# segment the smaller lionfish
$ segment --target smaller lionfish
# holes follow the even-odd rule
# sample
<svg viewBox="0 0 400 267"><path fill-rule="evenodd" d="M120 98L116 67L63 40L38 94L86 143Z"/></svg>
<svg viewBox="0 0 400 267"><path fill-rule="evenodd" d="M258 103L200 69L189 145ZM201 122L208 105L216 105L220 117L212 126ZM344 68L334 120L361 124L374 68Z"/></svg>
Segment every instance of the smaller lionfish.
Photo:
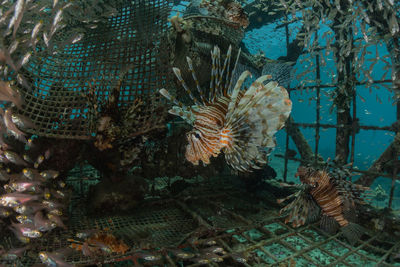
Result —
<svg viewBox="0 0 400 267"><path fill-rule="evenodd" d="M352 222L355 218L356 205L365 204L362 199L362 195L369 188L354 184L349 181L333 178L326 170L313 170L312 168L300 166L297 171L296 176L300 178L301 184L301 190L283 199L279 199L278 203L294 198L296 199L279 211L282 214L288 214L285 220L285 223L291 222L293 227L298 227L321 218L320 227L324 230L330 233L334 233L340 228L343 232L344 236L352 243L356 241L362 234L362 227Z"/></svg>
<svg viewBox="0 0 400 267"><path fill-rule="evenodd" d="M186 159L196 165L201 161L205 164L209 164L211 156L216 157L223 150L228 164L234 169L240 171L249 171L267 163L268 154L276 144L274 134L282 128L291 111L292 104L286 90L275 81L269 81L266 85L264 82L271 79L271 75L264 75L255 80L247 90L240 90L246 78L252 74L248 71L243 71L232 90L233 77L239 58L240 50L232 71L230 73L230 61L232 48L230 45L222 67L220 60L220 50L216 45L211 53L212 63L210 89L208 99L201 89L194 70L191 59L187 57L187 63L197 87L197 91L201 98L201 102L195 98L183 79L179 68L173 68L175 75L192 100L196 105L189 107L185 106L174 97L165 89L161 89L160 93L176 105L168 112L181 117L194 127L187 135L188 144L186 148Z"/></svg>

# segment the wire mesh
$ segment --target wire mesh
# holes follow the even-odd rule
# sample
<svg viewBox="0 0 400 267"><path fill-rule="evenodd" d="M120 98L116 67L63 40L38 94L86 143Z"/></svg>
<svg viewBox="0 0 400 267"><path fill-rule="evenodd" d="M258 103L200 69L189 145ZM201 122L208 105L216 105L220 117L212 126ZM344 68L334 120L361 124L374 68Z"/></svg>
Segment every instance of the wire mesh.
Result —
<svg viewBox="0 0 400 267"><path fill-rule="evenodd" d="M77 251L67 258L67 261L78 266L86 266L92 264L117 263L132 260L138 251L149 251L163 255L162 263L171 265L198 266L202 265L189 260L176 259L171 253L164 253L170 249L185 248L200 254L203 247L201 242L212 239L227 252L223 257L222 266L279 266L294 263L298 266L358 266L362 265L373 266L394 266L390 261L400 247L400 240L383 240L380 233L368 230L360 241L353 246L348 244L340 233L330 235L319 229L318 223L312 224L297 228L284 224L273 198L260 199L256 201L252 195L237 186L237 178L230 176L212 178L206 181L195 178L191 179L192 186L187 196L184 195L175 199L149 199L140 207L126 214L97 217L89 217L86 212L83 198L73 198L71 205L68 226L68 230L57 230L42 238L33 242L31 251L16 263L4 261L0 262L9 266L30 266L39 261L35 255L40 251L51 251L70 246L68 239L74 239L77 232L89 229L105 229L125 242L131 248L123 255L114 253L96 257L88 257ZM189 245L188 240L194 238L199 231L213 233L205 239L199 236L197 245ZM233 257L238 254L246 255L247 263L238 263ZM159 186L169 187L164 178L157 178ZM90 175L90 168L85 167L82 176ZM3 243L10 247L11 238L6 238ZM154 266L161 263L146 262L147 265ZM216 266L211 261L208 266ZM85 184L90 180L84 180Z"/></svg>
<svg viewBox="0 0 400 267"><path fill-rule="evenodd" d="M88 122L88 107L85 95L90 88L95 88L100 102L105 101L115 85L113 81L118 81L118 77L123 75L123 79L119 103L126 106L130 104L139 96L151 95L168 81L168 50L165 42L161 42L161 38L167 29L167 17L171 7L170 0L154 0L152 1L124 1L117 7L118 15L109 18L107 23L99 23L96 28L90 30L81 41L67 46L56 54L46 57L32 57L30 64L25 68L27 79L31 82L32 90L24 92L26 104L21 113L29 117L37 125L37 129L30 132L41 136L83 139L90 138L93 131ZM148 106L147 113L151 113L153 107Z"/></svg>

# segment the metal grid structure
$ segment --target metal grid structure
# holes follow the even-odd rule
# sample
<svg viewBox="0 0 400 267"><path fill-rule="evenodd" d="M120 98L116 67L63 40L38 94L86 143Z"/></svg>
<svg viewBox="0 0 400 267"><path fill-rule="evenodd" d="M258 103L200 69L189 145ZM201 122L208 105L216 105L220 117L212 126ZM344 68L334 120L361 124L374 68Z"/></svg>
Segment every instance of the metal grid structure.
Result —
<svg viewBox="0 0 400 267"><path fill-rule="evenodd" d="M348 244L340 233L331 236L320 230L316 223L295 229L283 223L284 218L279 216L279 209L274 202L274 198L266 198L257 203L252 195L241 190L236 177L226 176L211 178L206 181L191 180L192 186L188 195L172 199L148 199L143 206L129 214L100 217L87 217L82 197L76 198L72 203L68 230L51 232L47 237L36 241L32 247L40 249L31 251L16 263L9 262L10 266L30 266L38 261L37 254L39 250L53 251L68 246L67 238L74 238L75 233L87 229L102 229L109 228L114 235L121 237L130 248L125 255L112 254L96 258L83 256L81 252L76 252L66 259L77 266L86 266L91 264L124 263L133 260L136 253L144 251L163 255L161 262L169 266L205 266L194 262L178 260L170 253L164 253L170 249L176 249L184 244L198 232L215 232L205 239L200 238L195 246L187 245L185 249L201 254L202 242L212 239L227 252L223 257L224 261L220 263L210 263L209 266L295 266L352 266L395 266L400 263L389 262L392 257L400 252L400 240L382 240L381 233L367 232L359 242L353 246ZM237 263L232 257L237 254L246 255L247 263ZM156 182L159 186L167 185L167 178L157 178ZM86 177L95 172L87 167L82 174ZM150 266L159 266L160 262L155 263L147 262ZM85 179L85 183L91 180Z"/></svg>
<svg viewBox="0 0 400 267"><path fill-rule="evenodd" d="M171 5L169 0L159 0L143 1L121 1L117 15L109 18L106 23L98 23L97 27L89 30L81 41L67 46L62 50L53 55L46 57L32 57L30 64L24 69L33 90L24 92L26 106L20 113L29 117L37 125L37 129L31 130L32 134L49 137L84 139L90 138L94 130L90 128L88 121L88 104L84 96L90 88L95 88L100 103L104 102L116 84L122 73L123 77L119 103L126 106L130 104L139 96L151 95L166 84L169 78L168 49L165 42L161 42L161 38L167 29L167 18L170 11ZM64 34L59 35L60 42L68 38L68 31L73 31L73 29L65 29ZM148 106L150 114L152 107Z"/></svg>
<svg viewBox="0 0 400 267"><path fill-rule="evenodd" d="M349 162L354 162L355 154L356 139L360 129L364 130L381 131L393 132L395 135L398 134L398 127L397 123L387 126L363 125L359 125L357 117L357 86L372 86L378 84L386 84L386 86L397 85L391 80L377 80L365 82L356 81L352 90L352 110L351 117L354 123L350 124L335 124L321 123L321 94L324 89L338 88L338 85L330 84L321 84L321 74L320 57L317 53L315 57L316 75L316 85L304 86L300 86L297 88L289 88L289 95L291 91L301 89L308 89L315 90L316 94L315 103L316 101L316 114L314 123L304 123L296 122L291 118L286 123L286 128L290 128L291 126L305 128L311 128L315 129L315 133L314 137L315 141L314 152L314 158L308 160L318 162L319 158L320 133L321 129L330 129L349 130L351 139L350 145ZM395 181L400 179L398 175L398 169L394 168L393 173L388 173L383 171L377 172L371 168L367 170L361 170L352 166L349 168L352 172L367 176L378 177L386 177L392 180L388 204L391 209L394 197ZM307 164L306 159L300 159L289 157L289 133L286 133L285 154L276 154L275 156L284 159L284 173L283 178L285 182L287 181L288 165L288 160L299 161ZM389 144L387 148L380 157L392 158L397 163L399 154L393 146L398 138L396 135L392 144ZM291 22L286 22L277 27L285 27L286 43L286 47L289 48L289 24L296 22L297 19ZM396 121L399 122L400 118L400 105L397 101ZM380 159L378 159L371 167L378 163ZM321 50L326 49L326 47L321 47ZM394 49L392 52L398 50Z"/></svg>

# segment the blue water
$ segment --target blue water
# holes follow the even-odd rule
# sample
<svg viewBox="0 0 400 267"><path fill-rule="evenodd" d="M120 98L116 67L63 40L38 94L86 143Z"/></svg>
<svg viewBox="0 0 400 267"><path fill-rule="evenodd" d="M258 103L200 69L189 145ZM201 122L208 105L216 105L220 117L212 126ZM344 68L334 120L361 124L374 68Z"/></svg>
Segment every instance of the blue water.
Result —
<svg viewBox="0 0 400 267"><path fill-rule="evenodd" d="M396 106L393 100L394 93L380 84L370 89L365 86L357 86L356 113L361 125L376 126L389 126L396 121ZM275 59L286 55L286 40L284 27L276 28L282 22L279 20L274 23L246 32L243 42L252 54L263 52L268 58ZM377 159L393 140L395 134L388 131L360 130L355 139L354 166L365 171ZM290 96L293 103L292 116L296 122L311 123L316 123L316 91L312 89L293 90ZM301 85L315 85L315 72L312 71L303 77L298 77L298 75L309 69L315 62L315 58L306 53L296 61L294 79L291 84L291 88L295 88ZM319 55L321 59L320 62L325 61L327 66L321 66L321 84L337 84L336 69L332 51L322 50ZM326 159L335 157L335 146L336 130L332 128L326 129L320 128L319 154ZM332 104L330 94L334 88L321 88L321 123L336 124L336 109L330 112ZM376 53L390 63L390 59L386 44L382 42L376 45L367 46L367 53L365 57L364 68L368 69L377 57ZM382 68L387 64L380 60L373 67L371 77L375 80L391 79L391 68L387 72ZM277 135L278 145L274 153L283 154L286 148L286 131L280 131ZM300 128L314 152L315 146L315 128ZM321 24L318 34L320 44L325 46L327 38L331 38L332 34L327 26ZM380 183L388 193L391 185L391 180L382 177L375 180L372 189ZM300 21L289 25L290 42L300 28L302 22ZM395 196L400 194L400 183L396 182ZM359 32L355 37L361 39L361 45L366 45ZM296 150L294 143L290 139L289 148ZM359 81L364 79L364 74L357 77ZM299 18L302 14L296 14ZM400 208L400 200L398 204Z"/></svg>

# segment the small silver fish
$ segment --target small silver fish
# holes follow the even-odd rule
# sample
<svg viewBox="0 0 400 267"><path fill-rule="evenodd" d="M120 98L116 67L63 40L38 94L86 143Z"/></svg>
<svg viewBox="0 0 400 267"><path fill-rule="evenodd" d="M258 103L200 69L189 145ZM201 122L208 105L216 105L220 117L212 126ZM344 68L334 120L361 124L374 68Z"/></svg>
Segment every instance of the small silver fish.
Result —
<svg viewBox="0 0 400 267"><path fill-rule="evenodd" d="M35 222L33 220L33 216L31 215L27 215L19 214L21 215L17 215L16 218L17 221L22 224L27 223L31 223Z"/></svg>
<svg viewBox="0 0 400 267"><path fill-rule="evenodd" d="M0 206L10 207L12 208L31 201L38 200L39 198L40 197L36 195L32 195L21 193L9 193L0 196Z"/></svg>
<svg viewBox="0 0 400 267"><path fill-rule="evenodd" d="M11 133L18 139L25 143L26 143L25 133L18 129L16 125L12 122L12 113L10 109L7 109L5 112L4 117L4 121L5 125L10 133Z"/></svg>
<svg viewBox="0 0 400 267"><path fill-rule="evenodd" d="M151 253L145 253L139 252L141 253L136 253L136 256L139 258L143 259L147 261L156 261L162 258L160 257L162 256Z"/></svg>
<svg viewBox="0 0 400 267"><path fill-rule="evenodd" d="M184 259L189 259L194 257L196 255L193 253L181 250L170 250L177 258Z"/></svg>
<svg viewBox="0 0 400 267"><path fill-rule="evenodd" d="M34 162L34 167L36 170L43 161L44 161L45 157L43 155L39 155L35 163Z"/></svg>
<svg viewBox="0 0 400 267"><path fill-rule="evenodd" d="M23 0L18 0L16 5L14 17L15 17L13 31L13 37L15 40L16 36L16 33L21 23L23 17L25 5L25 1Z"/></svg>
<svg viewBox="0 0 400 267"><path fill-rule="evenodd" d="M43 207L50 208L58 208L63 206L63 205L59 203L54 201L44 200L43 199L42 204L45 206Z"/></svg>
<svg viewBox="0 0 400 267"><path fill-rule="evenodd" d="M39 203L28 203L26 204L25 204L14 207L15 212L16 212L23 215L29 215L34 214L38 211L44 209L43 205L42 205Z"/></svg>
<svg viewBox="0 0 400 267"><path fill-rule="evenodd" d="M40 182L28 181L19 180L19 181L12 182L10 185L14 190L21 193L27 191L36 192L41 191L39 186L40 184Z"/></svg>
<svg viewBox="0 0 400 267"><path fill-rule="evenodd" d="M8 52L11 56L13 53L17 48L19 44L19 41L18 40L14 40L11 44L9 48L8 47Z"/></svg>
<svg viewBox="0 0 400 267"><path fill-rule="evenodd" d="M48 209L48 214L53 214L59 216L63 215L62 211L58 209Z"/></svg>
<svg viewBox="0 0 400 267"><path fill-rule="evenodd" d="M31 44L32 46L34 41L35 41L39 31L43 24L43 20L40 20L34 27L32 31L31 38Z"/></svg>
<svg viewBox="0 0 400 267"><path fill-rule="evenodd" d="M59 176L59 172L54 170L46 170L41 172L40 173L40 174L43 178L48 179L55 179Z"/></svg>
<svg viewBox="0 0 400 267"><path fill-rule="evenodd" d="M17 69L19 69L26 64L29 60L32 54L31 50L30 52L29 50L21 59L17 64Z"/></svg>
<svg viewBox="0 0 400 267"><path fill-rule="evenodd" d="M12 227L21 233L24 237L33 238L37 238L42 236L42 233L36 229L34 225L32 224L18 224L12 223Z"/></svg>
<svg viewBox="0 0 400 267"><path fill-rule="evenodd" d="M36 169L26 168L24 168L22 172L24 176L31 180L36 181L45 181L45 180L39 173Z"/></svg>
<svg viewBox="0 0 400 267"><path fill-rule="evenodd" d="M39 257L42 262L43 263L50 267L73 267L73 266L62 259L64 256L62 254L54 252L52 252L52 253L43 251L39 253Z"/></svg>
<svg viewBox="0 0 400 267"><path fill-rule="evenodd" d="M7 150L8 151L4 151L4 154L9 161L17 165L28 166L28 164L15 152Z"/></svg>
<svg viewBox="0 0 400 267"><path fill-rule="evenodd" d="M62 228L67 229L66 225L64 224L62 220L58 215L52 214L47 214L47 218L48 217L50 221L54 222L57 226Z"/></svg>
<svg viewBox="0 0 400 267"><path fill-rule="evenodd" d="M38 231L43 232L45 232L53 229L57 226L56 223L55 223L48 219L46 219L41 211L39 211L35 213L34 220L34 225Z"/></svg>

